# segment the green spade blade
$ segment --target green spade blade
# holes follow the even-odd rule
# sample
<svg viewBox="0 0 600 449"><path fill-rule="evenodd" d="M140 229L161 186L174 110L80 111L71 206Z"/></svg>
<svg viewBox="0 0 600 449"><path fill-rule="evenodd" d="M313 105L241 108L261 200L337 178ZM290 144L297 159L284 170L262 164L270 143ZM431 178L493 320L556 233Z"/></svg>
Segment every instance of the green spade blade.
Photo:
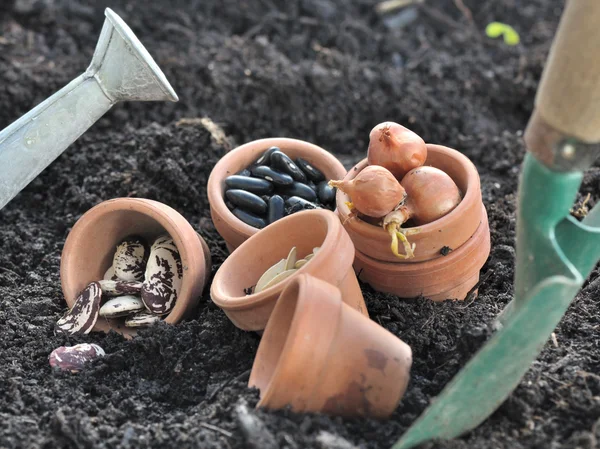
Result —
<svg viewBox="0 0 600 449"><path fill-rule="evenodd" d="M582 173L557 173L548 169L528 154L524 162L520 186L517 223L517 259L515 285L515 298L501 314L499 324L500 328L435 399L423 414L392 448L407 449L427 440L453 438L476 427L495 411L516 387L539 353L596 263L600 252L600 215L600 209L594 208L581 224L568 215L582 179Z"/></svg>

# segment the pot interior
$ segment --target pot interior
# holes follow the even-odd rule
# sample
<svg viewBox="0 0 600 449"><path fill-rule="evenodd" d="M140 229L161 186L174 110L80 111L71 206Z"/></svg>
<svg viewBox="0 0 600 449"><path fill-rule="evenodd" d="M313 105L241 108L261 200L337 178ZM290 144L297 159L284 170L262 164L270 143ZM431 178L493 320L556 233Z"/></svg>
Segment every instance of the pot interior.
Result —
<svg viewBox="0 0 600 449"><path fill-rule="evenodd" d="M429 150L427 158L424 165L432 166L441 170L448 174L456 184L464 197L468 189L469 173L466 167L457 159L447 154Z"/></svg>
<svg viewBox="0 0 600 449"><path fill-rule="evenodd" d="M326 219L317 215L303 212L299 212L270 225L253 236L232 253L219 270L221 275L213 282L218 282L217 288L226 296L232 298L247 298L247 292L256 285L258 281L265 271L282 259L287 258L292 247L297 247L297 260L301 259L313 252L313 248L322 246L328 233L328 223ZM314 261L329 256L319 251L310 261L296 272L310 272Z"/></svg>
<svg viewBox="0 0 600 449"><path fill-rule="evenodd" d="M124 238L134 235L142 237L150 246L155 238L162 234L168 233L166 229L155 219L141 212L130 210L114 210L99 215L82 229L77 236L77 240L72 247L73 251L69 254L62 256L70 259L68 277L69 289L72 293L71 304L75 299L75 295L91 282L101 280L107 270L112 264L113 257L117 246ZM111 326L122 329L124 325L125 318L115 318L109 320Z"/></svg>

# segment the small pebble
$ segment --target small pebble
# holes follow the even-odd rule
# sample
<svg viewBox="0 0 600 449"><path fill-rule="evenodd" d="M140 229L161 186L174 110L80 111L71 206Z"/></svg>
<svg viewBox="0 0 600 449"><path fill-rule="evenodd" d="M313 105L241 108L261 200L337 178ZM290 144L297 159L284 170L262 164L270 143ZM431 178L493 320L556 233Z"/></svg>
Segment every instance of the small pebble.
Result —
<svg viewBox="0 0 600 449"><path fill-rule="evenodd" d="M317 189L317 194L320 201L324 204L332 204L335 200L336 193L336 189L328 185L328 181L323 181L318 184Z"/></svg>
<svg viewBox="0 0 600 449"><path fill-rule="evenodd" d="M282 197L278 195L274 195L269 199L268 208L268 217L267 215L268 223L270 224L280 219L284 216L284 210L285 206L284 201Z"/></svg>
<svg viewBox="0 0 600 449"><path fill-rule="evenodd" d="M115 318L129 315L141 311L145 309L144 304L139 297L131 295L124 295L118 297L112 298L109 300L100 308L99 315L105 318Z"/></svg>
<svg viewBox="0 0 600 449"><path fill-rule="evenodd" d="M325 180L325 177L323 173L317 169L307 161L301 158L297 158L295 162L298 167L306 174L308 178L316 183L320 182Z"/></svg>
<svg viewBox="0 0 600 449"><path fill-rule="evenodd" d="M75 373L81 371L84 367L84 365L95 358L104 356L105 354L104 350L99 346L95 344L82 343L71 347L62 346L52 351L49 357L49 362L51 367Z"/></svg>
<svg viewBox="0 0 600 449"><path fill-rule="evenodd" d="M280 151L280 147L273 146L268 149L255 161L255 165L265 165L269 164L270 160L271 154L277 151Z"/></svg>
<svg viewBox="0 0 600 449"><path fill-rule="evenodd" d="M242 221L250 226L260 229L264 228L267 225L264 219L242 209L236 207L232 212L236 217Z"/></svg>
<svg viewBox="0 0 600 449"><path fill-rule="evenodd" d="M283 186L278 189L279 193L286 195L291 197L294 196L300 197L312 202L317 201L317 193L307 185L299 182L295 182L290 186Z"/></svg>
<svg viewBox="0 0 600 449"><path fill-rule="evenodd" d="M226 198L233 204L247 211L262 215L267 212L267 203L261 198L253 193L238 189L232 189L225 192Z"/></svg>
<svg viewBox="0 0 600 449"><path fill-rule="evenodd" d="M81 333L85 334L89 333L94 326L97 320L102 296L101 288L99 282L92 282L79 294L73 306L57 323L58 328L63 332L70 334L76 334Z"/></svg>
<svg viewBox="0 0 600 449"><path fill-rule="evenodd" d="M267 166L258 166L252 168L251 171L253 175L270 181L276 185L284 186L293 184L294 180L289 174L282 173Z"/></svg>
<svg viewBox="0 0 600 449"><path fill-rule="evenodd" d="M307 182L307 178L303 171L297 166L289 156L280 151L276 151L271 154L270 161L270 166L275 169L281 172L289 174L295 181L303 183Z"/></svg>
<svg viewBox="0 0 600 449"><path fill-rule="evenodd" d="M132 236L125 239L118 245L113 260L113 266L115 275L120 279L126 281L142 281L144 277L144 271L148 256L148 250L144 241L137 237Z"/></svg>
<svg viewBox="0 0 600 449"><path fill-rule="evenodd" d="M274 187L273 184L265 179L253 178L246 176L233 175L226 178L225 180L225 184L228 189L239 189L259 195L269 194L273 192Z"/></svg>

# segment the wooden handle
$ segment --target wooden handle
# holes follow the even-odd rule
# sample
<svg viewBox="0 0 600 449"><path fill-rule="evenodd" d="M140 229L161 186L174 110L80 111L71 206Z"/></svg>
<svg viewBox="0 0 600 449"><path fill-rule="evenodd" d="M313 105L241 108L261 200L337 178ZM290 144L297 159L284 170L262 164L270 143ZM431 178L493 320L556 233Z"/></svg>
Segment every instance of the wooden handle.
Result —
<svg viewBox="0 0 600 449"><path fill-rule="evenodd" d="M600 142L600 0L568 0L544 70L536 98L536 110L548 125L566 135L574 137L585 143L593 143Z"/></svg>

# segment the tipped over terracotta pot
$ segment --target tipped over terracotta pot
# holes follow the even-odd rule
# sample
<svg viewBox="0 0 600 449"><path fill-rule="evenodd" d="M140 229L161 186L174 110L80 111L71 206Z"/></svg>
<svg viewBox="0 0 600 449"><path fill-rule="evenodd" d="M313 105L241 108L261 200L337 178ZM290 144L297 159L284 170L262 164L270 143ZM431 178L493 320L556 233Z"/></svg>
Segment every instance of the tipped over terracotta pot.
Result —
<svg viewBox="0 0 600 449"><path fill-rule="evenodd" d="M361 290L352 267L354 256L354 247L350 238L335 213L325 210L307 210L288 216L268 226L248 239L227 258L216 273L211 286L211 297L214 303L221 308L235 325L243 330L262 331L266 326L273 309L283 289L299 275L306 273L331 284L341 290L343 299L349 306L368 316ZM311 260L294 274L278 283L257 293L247 294L257 283L266 270L281 260L286 258L292 247L296 247L300 259L312 252L315 247L320 248Z"/></svg>
<svg viewBox="0 0 600 449"><path fill-rule="evenodd" d="M459 205L442 218L416 228L402 227L407 230L418 229L418 233L409 236L408 240L416 245L413 259L398 259L390 249L390 235L380 226L370 224L352 215L346 203L351 199L339 189L337 195L337 211L356 248L355 271L360 274L360 279L368 283L376 290L395 294L406 299L422 295L433 300L463 299L479 280L479 272L490 252L490 237L486 210L482 202L479 175L473 163L458 151L439 145L428 144L425 165L433 166L447 173L457 185L463 195ZM350 170L345 179L351 180L368 165L366 158Z"/></svg>
<svg viewBox="0 0 600 449"><path fill-rule="evenodd" d="M166 233L172 237L180 255L183 268L183 277L180 291L172 310L162 318L166 323L173 324L179 322L196 307L211 270L211 261L210 252L205 242L184 217L169 206L153 200L134 198L119 198L102 202L85 213L74 225L66 240L61 257L60 275L63 293L68 306L72 307L79 292L91 282L101 280L112 263L115 248L126 236L137 235L150 242L157 237ZM135 329L126 327L123 319L106 319L99 317L93 331L107 331L112 330L127 336L135 335Z"/></svg>
<svg viewBox="0 0 600 449"><path fill-rule="evenodd" d="M380 418L388 417L396 408L407 387L412 359L410 347L385 329L344 303L342 294L336 287L308 275L299 275L290 282L283 291L262 337L252 369L248 386L259 388L261 398L257 406L272 409L280 409L289 405L295 412L318 412L343 416L364 416Z"/></svg>
<svg viewBox="0 0 600 449"><path fill-rule="evenodd" d="M237 173L253 164L267 149L273 146L279 147L281 151L293 159L302 158L322 172L327 179L341 179L346 175L346 171L342 164L330 153L319 146L301 140L286 138L267 138L249 142L236 148L220 159L211 172L207 187L207 192L211 210L212 220L218 232L224 239L230 251L232 251L260 230L245 223L236 217L227 207L224 200L225 184L225 178Z"/></svg>

